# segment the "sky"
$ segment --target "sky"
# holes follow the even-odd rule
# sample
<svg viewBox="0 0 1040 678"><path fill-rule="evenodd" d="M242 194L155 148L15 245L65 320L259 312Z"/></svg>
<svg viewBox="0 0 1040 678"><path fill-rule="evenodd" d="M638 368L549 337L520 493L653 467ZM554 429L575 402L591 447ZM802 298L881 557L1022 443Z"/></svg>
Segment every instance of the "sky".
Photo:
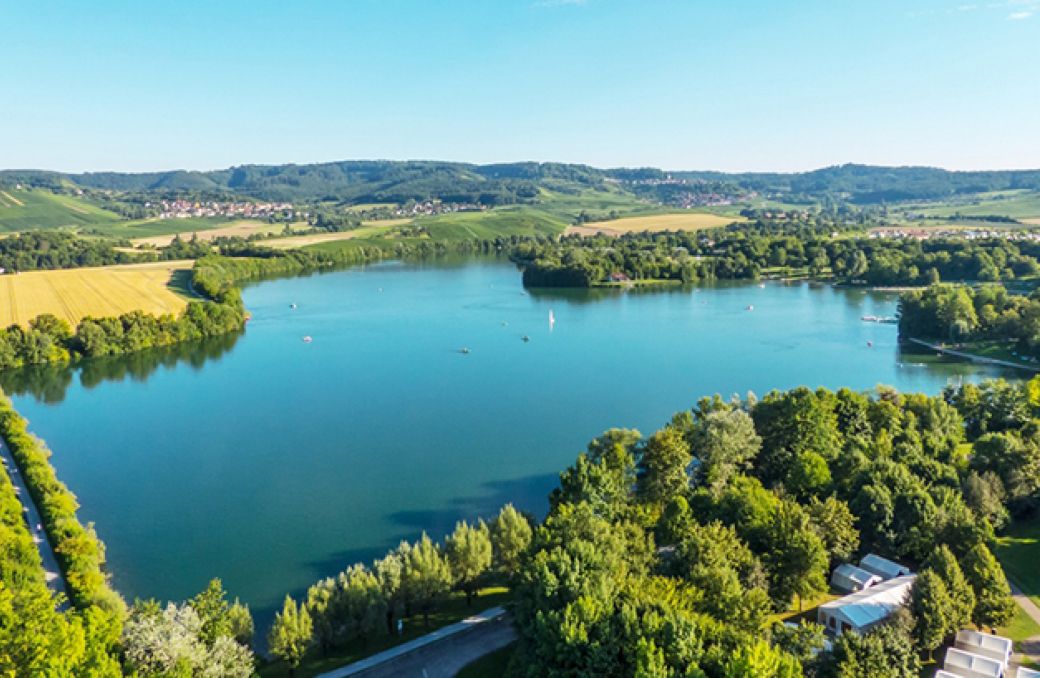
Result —
<svg viewBox="0 0 1040 678"><path fill-rule="evenodd" d="M849 162L973 169L1040 168L1040 0L499 0L250 0L139 2L132 0L0 0L0 168L40 168L66 171L212 169L242 164L304 163L349 159L437 159L483 163L527 160L573 162L602 167L630 166L737 171L796 171Z"/></svg>

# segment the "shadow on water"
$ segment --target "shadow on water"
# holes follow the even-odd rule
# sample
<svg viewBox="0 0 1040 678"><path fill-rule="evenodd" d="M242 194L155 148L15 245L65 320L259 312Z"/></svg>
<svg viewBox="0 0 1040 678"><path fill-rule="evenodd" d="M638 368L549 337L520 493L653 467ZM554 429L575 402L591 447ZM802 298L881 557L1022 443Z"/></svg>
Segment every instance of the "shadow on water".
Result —
<svg viewBox="0 0 1040 678"><path fill-rule="evenodd" d="M80 383L87 389L91 389L106 381L121 381L127 379L142 382L161 367L171 368L183 363L196 370L201 369L205 364L218 359L232 349L243 333L237 332L226 335L122 355L85 360L70 366L41 365L0 372L0 388L9 395L21 396L30 395L38 401L48 404L59 404L65 399L68 387L72 385L74 375L79 374Z"/></svg>

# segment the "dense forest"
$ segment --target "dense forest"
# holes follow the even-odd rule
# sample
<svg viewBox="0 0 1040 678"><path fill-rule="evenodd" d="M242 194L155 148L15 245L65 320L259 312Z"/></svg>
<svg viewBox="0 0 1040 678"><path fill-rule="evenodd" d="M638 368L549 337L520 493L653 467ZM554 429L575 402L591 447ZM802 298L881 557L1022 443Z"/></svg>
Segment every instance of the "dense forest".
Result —
<svg viewBox="0 0 1040 678"><path fill-rule="evenodd" d="M0 170L0 185L17 183L59 190L69 186L116 191L173 193L236 194L270 200L346 200L361 203L440 199L444 201L496 205L530 201L543 189L572 193L580 190L619 187L639 195L667 199L677 181L704 191L731 193L751 191L780 194L799 199L841 197L864 205L904 200L935 199L980 192L1011 189L1040 190L1040 170L955 172L929 167L883 167L848 164L799 173L735 173L633 169L600 169L574 164L525 162L484 165L430 161L344 161L303 165L244 165L216 171L172 171L131 174L108 172L74 174L29 170Z"/></svg>
<svg viewBox="0 0 1040 678"><path fill-rule="evenodd" d="M588 287L616 280L664 280L687 283L718 279L756 279L763 276L831 279L847 284L894 285L918 285L944 281L987 281L1012 280L1040 272L1040 244L1033 241L996 238L981 240L951 239L914 240L853 237L835 238L810 232L777 233L771 229L740 228L721 231L672 233L635 233L618 236L569 236L557 239L534 240L514 246L511 256L523 270L524 285L535 287Z"/></svg>
<svg viewBox="0 0 1040 678"><path fill-rule="evenodd" d="M949 389L940 396L902 394L880 386L874 394L801 388L744 399L705 398L647 438L632 430L611 429L591 442L549 497L549 515L535 528L509 505L490 522L462 523L439 545L424 535L415 543L405 542L371 565L357 564L312 586L299 604L288 596L269 633L271 651L293 668L308 654L392 634L396 617L434 611L453 589L471 596L478 586L505 581L513 588L515 625L521 637L508 674L515 676L682 676L762 678L780 676L917 678L924 657L958 629L973 624L983 629L1008 623L1014 608L1006 578L990 550L995 535L1014 521L1034 514L1040 504L1039 381L1027 385L992 381ZM910 565L920 573L907 609L865 635L844 634L824 653L824 628L807 620L792 628L771 620L773 614L810 603L827 591L831 568L874 552Z"/></svg>
<svg viewBox="0 0 1040 678"><path fill-rule="evenodd" d="M1034 290L1029 296L1009 294L1006 288L1000 285L983 285L975 288L959 285L934 285L926 289L906 292L900 298L900 335L904 337L956 342L969 342L981 340L997 340L1010 342L1022 353L1040 358L1040 293Z"/></svg>

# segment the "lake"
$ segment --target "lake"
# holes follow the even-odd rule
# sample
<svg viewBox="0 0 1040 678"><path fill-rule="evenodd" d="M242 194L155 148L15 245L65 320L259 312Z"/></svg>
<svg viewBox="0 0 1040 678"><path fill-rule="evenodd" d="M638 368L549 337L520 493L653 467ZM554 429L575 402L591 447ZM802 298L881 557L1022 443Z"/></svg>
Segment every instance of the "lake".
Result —
<svg viewBox="0 0 1040 678"><path fill-rule="evenodd" d="M897 296L803 284L732 285L651 291L585 290L526 292L514 265L497 260L470 260L463 263L387 264L260 283L247 288L243 297L253 316L244 335L175 350L3 378L34 432L49 442L59 476L81 498L81 519L94 522L106 546L115 586L127 596L184 599L216 577L255 610L260 635L286 592L299 593L315 580L380 555L402 539L415 539L424 530L439 539L458 519L492 515L507 501L538 514L546 510L546 495L588 440L610 427L635 427L648 434L706 394L758 393L802 385L868 389L880 384L935 393L949 381L997 375L994 369L899 353L895 326L862 322L861 315L894 315Z"/></svg>

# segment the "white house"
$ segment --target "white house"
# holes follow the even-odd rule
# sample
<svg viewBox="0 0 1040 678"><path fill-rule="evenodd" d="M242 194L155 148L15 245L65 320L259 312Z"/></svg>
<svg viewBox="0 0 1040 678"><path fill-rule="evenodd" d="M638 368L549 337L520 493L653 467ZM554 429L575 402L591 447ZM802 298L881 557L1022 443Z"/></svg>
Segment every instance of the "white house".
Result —
<svg viewBox="0 0 1040 678"><path fill-rule="evenodd" d="M851 593L865 589L883 581L882 577L849 563L845 563L835 568L831 578L831 585L837 590L844 593Z"/></svg>
<svg viewBox="0 0 1040 678"><path fill-rule="evenodd" d="M829 632L837 636L849 631L862 634L891 615L908 601L911 589L916 576L911 574L894 578L819 606L817 615L818 621Z"/></svg>
<svg viewBox="0 0 1040 678"><path fill-rule="evenodd" d="M944 662L944 670L962 678L1003 678L1005 672L1004 665L997 660L960 650L955 647L951 647L947 651Z"/></svg>
<svg viewBox="0 0 1040 678"><path fill-rule="evenodd" d="M907 575L912 574L912 572L909 568L875 554L871 553L863 557L860 562L859 567L880 577L885 580Z"/></svg>
<svg viewBox="0 0 1040 678"><path fill-rule="evenodd" d="M957 674L951 673L942 669L938 669L933 675L933 678L961 678Z"/></svg>
<svg viewBox="0 0 1040 678"><path fill-rule="evenodd" d="M1013 649L1012 641L1007 638L967 629L957 631L954 646L958 649L974 654L990 658L1000 662L1006 670L1010 661Z"/></svg>
<svg viewBox="0 0 1040 678"><path fill-rule="evenodd" d="M1014 675L1015 675L1015 678L1040 678L1040 671L1035 670L1023 667L1019 667Z"/></svg>

